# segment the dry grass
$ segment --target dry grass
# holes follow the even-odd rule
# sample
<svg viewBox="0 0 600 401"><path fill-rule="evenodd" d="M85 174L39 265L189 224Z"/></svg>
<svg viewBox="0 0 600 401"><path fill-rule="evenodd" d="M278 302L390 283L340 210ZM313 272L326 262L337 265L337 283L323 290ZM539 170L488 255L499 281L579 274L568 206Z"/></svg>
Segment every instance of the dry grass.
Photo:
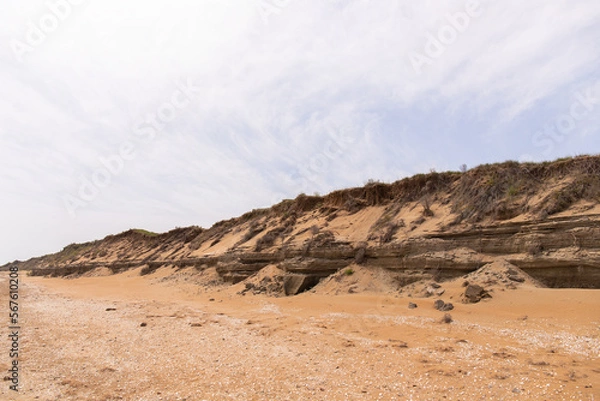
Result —
<svg viewBox="0 0 600 401"><path fill-rule="evenodd" d="M287 228L285 227L278 227L269 231L257 241L255 249L256 252L259 252L274 245L277 239L281 239L282 244L283 243L285 232L286 234Z"/></svg>

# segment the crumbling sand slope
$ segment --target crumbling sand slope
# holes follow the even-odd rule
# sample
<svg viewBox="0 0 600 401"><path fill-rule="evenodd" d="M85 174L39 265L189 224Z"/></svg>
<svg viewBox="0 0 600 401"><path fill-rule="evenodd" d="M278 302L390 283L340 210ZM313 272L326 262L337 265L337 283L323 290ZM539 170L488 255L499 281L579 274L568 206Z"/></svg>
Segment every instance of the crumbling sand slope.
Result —
<svg viewBox="0 0 600 401"><path fill-rule="evenodd" d="M367 292L381 293L385 293L389 294L398 292L400 285L393 273L381 268L360 266L356 264L352 264L324 279L310 291L317 294L331 295L348 294Z"/></svg>
<svg viewBox="0 0 600 401"><path fill-rule="evenodd" d="M493 288L495 289L502 288L514 289L518 286L523 285L538 287L543 287L543 285L516 266L503 259L498 259L465 276L465 282Z"/></svg>
<svg viewBox="0 0 600 401"><path fill-rule="evenodd" d="M274 265L268 265L255 274L249 277L243 281L235 285L230 290L240 295L251 294L263 294L271 296L285 296L285 282L286 272Z"/></svg>

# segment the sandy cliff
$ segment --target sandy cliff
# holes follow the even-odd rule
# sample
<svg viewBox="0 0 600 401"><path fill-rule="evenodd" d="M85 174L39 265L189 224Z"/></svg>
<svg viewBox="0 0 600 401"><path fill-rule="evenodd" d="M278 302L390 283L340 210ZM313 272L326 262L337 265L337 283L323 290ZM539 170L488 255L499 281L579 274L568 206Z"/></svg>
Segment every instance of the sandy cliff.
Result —
<svg viewBox="0 0 600 401"><path fill-rule="evenodd" d="M271 263L295 279L292 292L309 290L321 280L354 263L368 267L385 269L402 285L428 278L442 279L462 276L496 260L505 259L548 287L600 288L600 156L582 156L540 164L508 162L500 164L479 166L468 171L423 174L388 184L373 182L362 187L336 191L324 196L299 196L266 209L254 210L239 217L217 223L207 230L199 227L178 228L163 234L156 234L141 230L132 230L89 243L69 245L58 253L16 263L34 275L68 276L85 274L98 268L115 274L139 266L144 275L164 266L195 269L200 272L213 268L224 282L238 283Z"/></svg>

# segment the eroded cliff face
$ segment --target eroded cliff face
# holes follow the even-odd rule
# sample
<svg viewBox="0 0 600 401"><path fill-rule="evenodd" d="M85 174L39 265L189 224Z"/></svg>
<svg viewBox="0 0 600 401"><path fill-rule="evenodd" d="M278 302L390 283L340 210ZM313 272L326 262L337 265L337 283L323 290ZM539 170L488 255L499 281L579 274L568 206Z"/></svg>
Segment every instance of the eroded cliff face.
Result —
<svg viewBox="0 0 600 401"><path fill-rule="evenodd" d="M408 283L425 278L443 279L463 275L499 258L506 259L546 285L556 287L600 288L600 156L585 156L549 163L536 164L511 162L481 166L464 173L437 173L419 175L390 184L374 183L358 188L336 191L323 197L301 195L293 200L286 200L268 209L254 210L239 217L218 223L209 229L197 227L181 228L160 235L140 230L132 230L90 243L70 245L58 253L18 263L33 274L59 276L77 275L103 266L115 272L142 266L143 275L165 265L180 267L193 266L199 270L214 267L222 278L233 283L243 280L269 264L306 279L300 287L304 288L352 263L376 266L395 272L401 281Z"/></svg>

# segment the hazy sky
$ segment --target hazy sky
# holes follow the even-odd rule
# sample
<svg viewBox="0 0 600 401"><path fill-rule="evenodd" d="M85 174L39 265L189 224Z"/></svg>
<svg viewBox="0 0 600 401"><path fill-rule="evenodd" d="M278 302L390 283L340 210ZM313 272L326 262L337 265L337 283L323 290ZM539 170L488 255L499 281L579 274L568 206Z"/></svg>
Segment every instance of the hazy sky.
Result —
<svg viewBox="0 0 600 401"><path fill-rule="evenodd" d="M56 251L69 243L96 239L134 227L164 232L177 226L206 225L304 193L324 193L344 187L363 185L369 178L389 182L415 173L458 169L464 162L467 166L509 160L540 160L600 151L600 2L596 0L409 1L405 0L43 0L4 0L0 20L0 244L0 264Z"/></svg>

